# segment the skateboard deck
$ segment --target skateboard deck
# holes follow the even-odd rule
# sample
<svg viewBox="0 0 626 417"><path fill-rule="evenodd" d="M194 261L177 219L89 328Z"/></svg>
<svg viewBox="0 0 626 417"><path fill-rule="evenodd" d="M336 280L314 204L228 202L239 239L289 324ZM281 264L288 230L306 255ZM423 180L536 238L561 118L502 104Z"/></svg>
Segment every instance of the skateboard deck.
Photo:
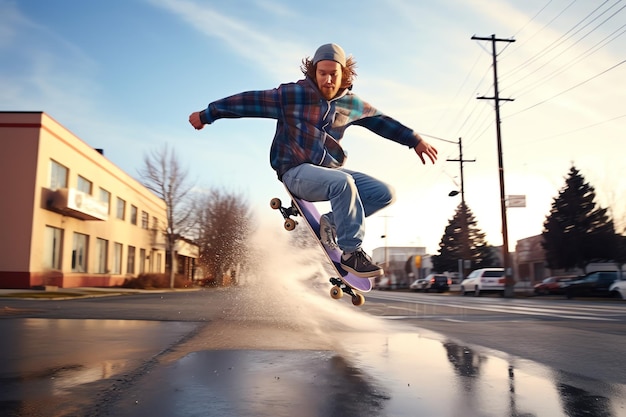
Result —
<svg viewBox="0 0 626 417"><path fill-rule="evenodd" d="M291 199L291 205L288 207L283 207L280 199L276 198L272 199L270 203L271 207L280 211L284 219L284 226L286 230L291 231L297 226L298 222L291 217L300 217L316 237L337 275L336 277L331 277L329 281L333 286L330 292L331 297L335 299L341 298L345 292L352 297L352 302L355 306L359 306L363 304L365 299L362 293L369 292L372 288L372 280L367 278L361 278L343 269L340 263L340 259L342 252L338 247L329 247L323 244L321 240L320 227L320 219L321 215L313 203L298 198L294 196L287 189L287 192Z"/></svg>

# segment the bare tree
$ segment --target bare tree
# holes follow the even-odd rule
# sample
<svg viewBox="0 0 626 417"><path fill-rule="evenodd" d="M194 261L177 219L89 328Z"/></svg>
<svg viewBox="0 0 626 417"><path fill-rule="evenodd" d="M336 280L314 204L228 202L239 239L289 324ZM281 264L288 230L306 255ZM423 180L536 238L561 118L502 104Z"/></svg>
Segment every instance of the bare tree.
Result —
<svg viewBox="0 0 626 417"><path fill-rule="evenodd" d="M169 148L166 143L159 149L154 150L144 156L144 166L139 172L143 185L165 201L166 207L166 222L161 231L165 237L166 245L166 255L170 261L169 275L170 279L170 287L174 288L174 279L177 267L175 248L177 242L189 232L193 226L193 202L190 192L194 185L188 179L188 170L183 168L174 150Z"/></svg>
<svg viewBox="0 0 626 417"><path fill-rule="evenodd" d="M213 280L219 285L225 285L224 277L227 276L236 281L239 275L253 260L253 252L249 244L251 235L253 231L253 221L249 205L244 198L236 194L214 189L198 201L196 212L196 230L197 240L200 250L200 257L199 262Z"/></svg>

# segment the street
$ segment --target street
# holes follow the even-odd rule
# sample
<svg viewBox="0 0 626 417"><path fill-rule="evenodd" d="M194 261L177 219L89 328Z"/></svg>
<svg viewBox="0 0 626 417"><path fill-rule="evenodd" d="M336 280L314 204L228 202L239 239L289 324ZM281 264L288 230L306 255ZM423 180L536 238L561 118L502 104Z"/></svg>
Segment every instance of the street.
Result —
<svg viewBox="0 0 626 417"><path fill-rule="evenodd" d="M324 282L308 280L250 283L243 287L182 292L149 293L58 301L0 298L0 379L3 389L0 395L0 414L4 416L370 416L626 416L626 381L624 337L626 333L626 303L613 300L568 300L557 298L462 297L458 295L372 291L363 307L353 307L348 300L331 300Z"/></svg>

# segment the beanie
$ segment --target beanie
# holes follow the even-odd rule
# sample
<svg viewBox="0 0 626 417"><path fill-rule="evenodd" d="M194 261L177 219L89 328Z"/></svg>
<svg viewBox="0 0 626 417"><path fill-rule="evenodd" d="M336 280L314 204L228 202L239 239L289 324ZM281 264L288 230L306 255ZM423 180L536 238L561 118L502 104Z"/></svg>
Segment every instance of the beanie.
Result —
<svg viewBox="0 0 626 417"><path fill-rule="evenodd" d="M323 60L331 60L339 63L342 67L346 67L346 60L344 51L339 45L330 43L332 44L325 44L319 47L315 53L313 60L314 65Z"/></svg>

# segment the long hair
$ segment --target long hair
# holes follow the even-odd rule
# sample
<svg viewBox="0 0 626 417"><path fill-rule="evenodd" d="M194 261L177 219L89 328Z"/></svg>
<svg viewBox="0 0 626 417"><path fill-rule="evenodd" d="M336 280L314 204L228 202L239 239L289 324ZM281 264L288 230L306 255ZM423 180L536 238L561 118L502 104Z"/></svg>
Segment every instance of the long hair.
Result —
<svg viewBox="0 0 626 417"><path fill-rule="evenodd" d="M352 56L349 56L346 60L346 66L342 68L342 81L341 88L348 88L352 86L353 82L357 75L356 70L356 62ZM300 68L303 74L308 77L315 81L316 79L316 65L313 64L312 58L306 56L303 60Z"/></svg>

